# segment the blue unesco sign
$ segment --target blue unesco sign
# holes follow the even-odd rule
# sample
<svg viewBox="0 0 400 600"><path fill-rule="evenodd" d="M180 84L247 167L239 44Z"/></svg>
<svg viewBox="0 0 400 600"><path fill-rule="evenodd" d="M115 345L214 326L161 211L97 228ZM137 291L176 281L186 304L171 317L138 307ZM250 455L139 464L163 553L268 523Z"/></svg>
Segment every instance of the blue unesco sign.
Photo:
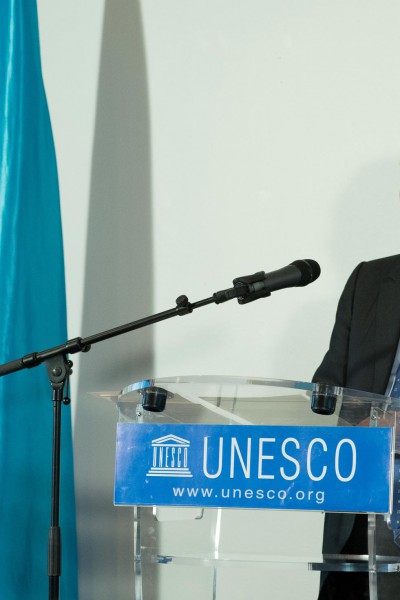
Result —
<svg viewBox="0 0 400 600"><path fill-rule="evenodd" d="M392 430L387 428L208 425L190 425L118 423L115 486L115 505L154 505L307 510L387 513L390 509L390 486Z"/></svg>

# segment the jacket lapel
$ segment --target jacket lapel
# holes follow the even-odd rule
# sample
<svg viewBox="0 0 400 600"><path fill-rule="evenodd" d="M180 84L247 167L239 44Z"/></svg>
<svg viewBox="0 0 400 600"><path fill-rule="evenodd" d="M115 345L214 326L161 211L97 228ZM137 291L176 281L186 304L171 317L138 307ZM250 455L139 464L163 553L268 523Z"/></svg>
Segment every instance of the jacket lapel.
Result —
<svg viewBox="0 0 400 600"><path fill-rule="evenodd" d="M382 279L379 292L377 311L377 324L376 335L374 379L373 392L382 394L385 393L388 381L396 353L400 335L400 268L396 267Z"/></svg>

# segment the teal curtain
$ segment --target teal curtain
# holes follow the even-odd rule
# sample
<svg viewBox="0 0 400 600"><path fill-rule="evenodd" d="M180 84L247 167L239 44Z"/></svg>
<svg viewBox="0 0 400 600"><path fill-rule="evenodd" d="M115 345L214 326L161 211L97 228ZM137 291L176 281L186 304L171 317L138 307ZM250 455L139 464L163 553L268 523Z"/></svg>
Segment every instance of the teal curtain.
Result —
<svg viewBox="0 0 400 600"><path fill-rule="evenodd" d="M61 343L67 340L64 265L57 168L50 121L41 72L36 0L0 0L0 364ZM42 600L48 596L47 559L47 543L50 515L52 428L52 412L51 391L44 365L34 369L11 374L0 378L0 596L6 600ZM70 407L63 407L61 496L60 515L63 543L63 555L60 597L66 600L77 599L77 558L71 422Z"/></svg>

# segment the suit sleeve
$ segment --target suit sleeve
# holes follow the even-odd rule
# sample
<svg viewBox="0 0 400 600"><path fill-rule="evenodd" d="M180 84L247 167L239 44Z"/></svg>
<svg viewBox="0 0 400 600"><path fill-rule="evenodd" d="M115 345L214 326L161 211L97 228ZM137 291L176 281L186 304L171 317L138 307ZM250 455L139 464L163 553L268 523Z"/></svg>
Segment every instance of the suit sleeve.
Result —
<svg viewBox="0 0 400 600"><path fill-rule="evenodd" d="M360 263L353 272L347 282L340 298L338 305L335 322L331 337L329 348L321 364L316 371L312 380L313 382L326 383L346 387L347 383L347 375L349 344L351 332L354 300L355 292L360 271L364 263Z"/></svg>

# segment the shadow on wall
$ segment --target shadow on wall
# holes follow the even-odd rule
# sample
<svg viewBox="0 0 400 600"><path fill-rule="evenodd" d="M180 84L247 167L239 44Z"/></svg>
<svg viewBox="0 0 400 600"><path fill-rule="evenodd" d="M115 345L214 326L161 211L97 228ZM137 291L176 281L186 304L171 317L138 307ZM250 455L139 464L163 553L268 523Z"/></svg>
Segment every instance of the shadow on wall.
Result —
<svg viewBox="0 0 400 600"><path fill-rule="evenodd" d="M106 0L105 7L92 168L82 331L84 337L142 317L152 312L152 254L149 116L146 65L140 8L138 0ZM82 356L75 427L75 463L81 600L108 600L113 597L128 598L133 596L133 516L131 508L113 508L113 491L116 409L105 401L88 396L88 392L120 389L130 382L151 375L153 363L153 345L151 328L147 328L94 346L89 354Z"/></svg>

